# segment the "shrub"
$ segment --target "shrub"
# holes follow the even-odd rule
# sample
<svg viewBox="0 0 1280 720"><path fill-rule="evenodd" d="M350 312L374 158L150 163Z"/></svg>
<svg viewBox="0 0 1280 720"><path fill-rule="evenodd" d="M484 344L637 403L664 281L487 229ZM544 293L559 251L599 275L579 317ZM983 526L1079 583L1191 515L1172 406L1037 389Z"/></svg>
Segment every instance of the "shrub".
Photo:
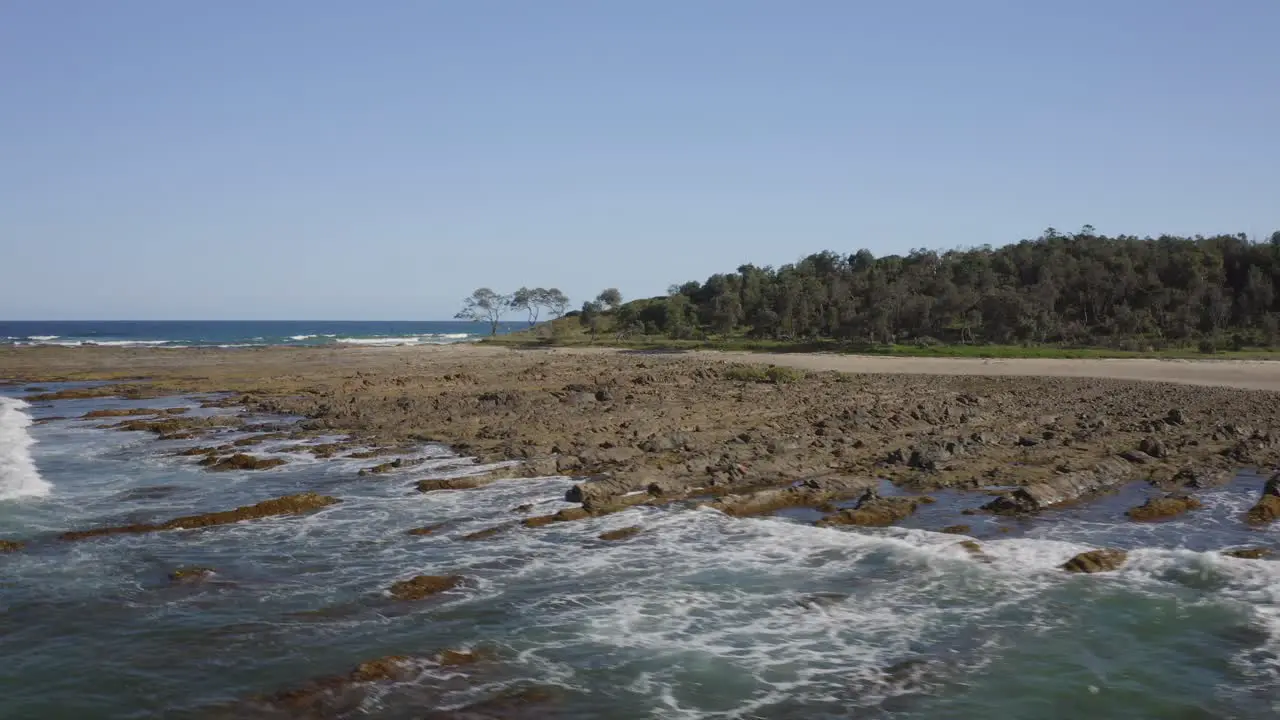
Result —
<svg viewBox="0 0 1280 720"><path fill-rule="evenodd" d="M1198 347L1199 352L1206 354L1213 354L1216 350L1214 342L1210 339L1205 339L1199 340Z"/></svg>

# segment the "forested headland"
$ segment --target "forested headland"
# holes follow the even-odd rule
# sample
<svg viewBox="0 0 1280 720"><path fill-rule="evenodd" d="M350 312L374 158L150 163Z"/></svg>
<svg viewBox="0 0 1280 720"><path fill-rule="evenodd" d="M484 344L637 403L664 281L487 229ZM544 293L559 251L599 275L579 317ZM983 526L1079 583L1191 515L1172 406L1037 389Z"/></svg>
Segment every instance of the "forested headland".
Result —
<svg viewBox="0 0 1280 720"><path fill-rule="evenodd" d="M1104 236L1087 226L1075 234L1062 234L1050 229L1037 238L1010 245L946 251L919 250L877 258L866 249L850 254L824 251L776 268L749 265L670 288L669 296L631 302L613 309L609 331L618 339L658 336L678 340L699 340L733 336L776 341L826 340L889 345L974 344L1050 344L1140 351L1173 348L1216 349L1275 346L1280 340L1280 231L1260 243L1241 235L1178 237Z"/></svg>

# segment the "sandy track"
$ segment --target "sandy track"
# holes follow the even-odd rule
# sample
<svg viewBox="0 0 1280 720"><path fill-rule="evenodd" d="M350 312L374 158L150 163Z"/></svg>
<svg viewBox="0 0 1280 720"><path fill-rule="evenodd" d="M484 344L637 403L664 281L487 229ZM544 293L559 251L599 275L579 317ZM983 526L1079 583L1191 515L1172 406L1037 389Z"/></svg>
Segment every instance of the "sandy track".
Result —
<svg viewBox="0 0 1280 720"><path fill-rule="evenodd" d="M810 370L879 374L900 374L1102 378L1176 383L1180 384L1280 391L1280 362L1227 360L1091 359L1013 359L927 358L843 355L820 353L766 353L698 351L697 355L747 363L768 363ZM594 353L619 351L602 349L558 348L557 353Z"/></svg>

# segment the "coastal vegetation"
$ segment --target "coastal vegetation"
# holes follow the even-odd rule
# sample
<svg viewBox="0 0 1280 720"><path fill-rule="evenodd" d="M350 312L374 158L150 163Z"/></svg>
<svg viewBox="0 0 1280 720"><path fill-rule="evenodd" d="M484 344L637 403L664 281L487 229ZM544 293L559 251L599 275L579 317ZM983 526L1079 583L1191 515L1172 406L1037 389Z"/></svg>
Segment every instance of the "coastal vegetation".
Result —
<svg viewBox="0 0 1280 720"><path fill-rule="evenodd" d="M1102 235L1089 226L1069 235L1049 228L1040 237L997 248L989 246L949 251L918 250L878 258L865 249L847 255L825 250L776 268L750 265L671 287L667 295L620 304L588 303L578 313L580 332L568 324L537 336L539 341L571 344L603 335L610 343L771 350L854 350L897 354L1010 356L1043 355L1110 356L1258 351L1280 346L1280 231L1263 243L1240 235L1139 237Z"/></svg>

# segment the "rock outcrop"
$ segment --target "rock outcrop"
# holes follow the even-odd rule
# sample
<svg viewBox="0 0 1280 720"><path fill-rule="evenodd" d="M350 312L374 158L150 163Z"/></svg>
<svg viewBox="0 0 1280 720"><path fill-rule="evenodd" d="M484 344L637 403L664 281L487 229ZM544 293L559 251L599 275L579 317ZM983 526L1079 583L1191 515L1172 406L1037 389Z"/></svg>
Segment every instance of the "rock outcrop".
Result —
<svg viewBox="0 0 1280 720"><path fill-rule="evenodd" d="M1193 497L1177 494L1158 498L1150 498L1144 504L1130 509L1125 513L1129 518L1136 521L1149 521L1173 518L1193 509L1201 507L1200 501Z"/></svg>
<svg viewBox="0 0 1280 720"><path fill-rule="evenodd" d="M1102 461L1091 470L1063 473L1042 482L1027 485L1003 494L982 508L998 514L1021 514L1034 513L1056 505L1073 501L1087 495L1112 489L1129 479L1132 471L1127 464L1116 461Z"/></svg>
<svg viewBox="0 0 1280 720"><path fill-rule="evenodd" d="M176 583L197 583L212 577L215 573L215 569L204 567L185 567L175 570L169 574L169 581Z"/></svg>
<svg viewBox="0 0 1280 720"><path fill-rule="evenodd" d="M639 526L632 526L605 532L599 535L598 539L606 541L619 541L624 540L639 534L643 529Z"/></svg>
<svg viewBox="0 0 1280 720"><path fill-rule="evenodd" d="M224 458L218 458L213 462L207 465L209 471L214 472L243 471L259 471L281 466L287 464L287 460L278 457L264 458L242 453L237 453Z"/></svg>
<svg viewBox="0 0 1280 720"><path fill-rule="evenodd" d="M733 516L741 517L764 514L791 507L814 507L835 500L855 496L866 491L877 483L874 479L835 475L810 478L788 487L763 489L751 493L728 495L707 504L712 508Z"/></svg>
<svg viewBox="0 0 1280 720"><path fill-rule="evenodd" d="M21 541L4 540L0 540L0 553L13 552L19 551L25 547L25 542Z"/></svg>
<svg viewBox="0 0 1280 720"><path fill-rule="evenodd" d="M1268 479L1264 487L1262 495L1258 501L1247 513L1247 521L1253 524L1266 524L1280 518L1280 472Z"/></svg>
<svg viewBox="0 0 1280 720"><path fill-rule="evenodd" d="M462 584L463 577L455 575L442 576L426 575L419 575L410 579L393 583L389 589L389 593L392 599L399 601L417 600L432 596L455 588Z"/></svg>
<svg viewBox="0 0 1280 720"><path fill-rule="evenodd" d="M122 534L137 534L171 530L196 529L268 517L309 513L339 502L337 498L311 493L304 493L267 500L259 503L230 510L182 517L156 524L145 523L67 532L59 536L62 540L72 541L90 538Z"/></svg>
<svg viewBox="0 0 1280 720"><path fill-rule="evenodd" d="M932 502L932 498L912 497L882 497L872 490L868 490L859 500L855 508L838 511L825 516L816 523L820 526L850 525L872 527L887 527L912 515L920 504Z"/></svg>
<svg viewBox="0 0 1280 720"><path fill-rule="evenodd" d="M1110 549L1101 549L1087 552L1076 555L1061 566L1063 570L1073 573L1084 573L1088 574L1118 570L1123 565L1127 558L1127 554L1124 550Z"/></svg>
<svg viewBox="0 0 1280 720"><path fill-rule="evenodd" d="M1242 559L1260 559L1271 556L1274 552L1269 548L1257 547L1253 548L1247 548L1222 551L1221 555Z"/></svg>

